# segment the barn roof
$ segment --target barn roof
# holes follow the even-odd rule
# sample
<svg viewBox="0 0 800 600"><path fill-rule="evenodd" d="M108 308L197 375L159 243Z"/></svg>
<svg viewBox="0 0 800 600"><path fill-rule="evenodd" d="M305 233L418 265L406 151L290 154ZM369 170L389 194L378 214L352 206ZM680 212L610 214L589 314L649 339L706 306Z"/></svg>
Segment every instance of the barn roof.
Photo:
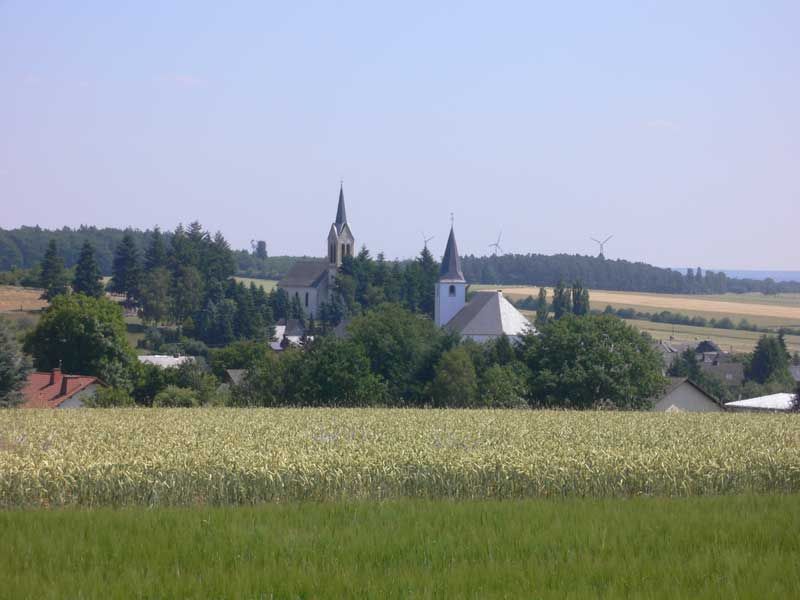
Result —
<svg viewBox="0 0 800 600"><path fill-rule="evenodd" d="M788 411L791 410L794 393L778 393L769 395L742 400L735 401L726 403L725 407L755 410Z"/></svg>

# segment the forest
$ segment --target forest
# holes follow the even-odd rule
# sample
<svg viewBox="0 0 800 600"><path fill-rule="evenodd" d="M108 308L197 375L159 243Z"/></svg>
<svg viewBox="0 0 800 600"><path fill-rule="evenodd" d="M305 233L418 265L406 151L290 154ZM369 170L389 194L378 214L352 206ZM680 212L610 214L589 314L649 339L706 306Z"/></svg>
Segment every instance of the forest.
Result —
<svg viewBox="0 0 800 600"><path fill-rule="evenodd" d="M800 282L777 282L770 278L762 280L727 277L725 273L695 268L685 272L619 259L612 260L599 256L560 254L553 255L531 254L509 254L478 257L470 255L463 257L464 274L470 283L486 284L555 286L559 281L580 281L587 287L597 289L662 293L705 294L758 292L766 294L800 293ZM25 271L36 268L42 259L50 240L55 239L67 269L76 264L84 241L91 242L95 250L98 267L103 275L111 275L114 251L126 232L131 235L141 252L149 246L153 230L127 230L89 226L74 228L65 227L54 231L29 226L8 230L0 229L0 272L17 269L17 280L4 279L4 283L25 283ZM266 241L253 241L251 249L233 250L235 275L279 280L299 257L268 255ZM169 243L171 232L164 232L165 243Z"/></svg>

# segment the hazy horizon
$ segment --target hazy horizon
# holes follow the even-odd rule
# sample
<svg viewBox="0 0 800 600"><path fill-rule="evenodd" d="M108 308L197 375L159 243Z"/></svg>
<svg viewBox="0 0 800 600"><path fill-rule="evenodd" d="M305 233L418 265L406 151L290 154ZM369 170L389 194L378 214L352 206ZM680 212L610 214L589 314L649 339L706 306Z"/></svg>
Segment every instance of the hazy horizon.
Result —
<svg viewBox="0 0 800 600"><path fill-rule="evenodd" d="M800 196L800 81L800 50L796 35L800 6L793 2L644 5L533 6L528 3L377 6L370 3L302 6L174 2L168 5L0 2L0 169L1 227L39 225L45 228L86 225L146 228L199 220L208 230L221 230L235 248L247 248L251 239L265 239L271 255L324 255L326 234L335 214L340 178L356 243L392 258L408 258L420 251L424 230L434 256L441 257L453 211L460 251L465 254L487 255L500 230L505 252L597 254L595 239L613 234L605 255L667 267L690 265L716 270L797 270L796 229Z"/></svg>

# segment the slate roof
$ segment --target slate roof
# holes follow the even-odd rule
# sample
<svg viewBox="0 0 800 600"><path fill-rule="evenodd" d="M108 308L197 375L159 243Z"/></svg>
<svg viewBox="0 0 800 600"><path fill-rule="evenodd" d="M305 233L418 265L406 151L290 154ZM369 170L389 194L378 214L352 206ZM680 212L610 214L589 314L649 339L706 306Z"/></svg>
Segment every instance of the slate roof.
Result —
<svg viewBox="0 0 800 600"><path fill-rule="evenodd" d="M531 324L503 295L501 291L483 291L475 293L473 297L445 326L448 330L455 331L465 336L499 336L504 334L508 336L519 336L529 332L535 332L535 328Z"/></svg>
<svg viewBox="0 0 800 600"><path fill-rule="evenodd" d="M281 287L317 287L328 273L329 264L327 260L323 259L315 259L313 260L303 260L295 262L278 285Z"/></svg>
<svg viewBox="0 0 800 600"><path fill-rule="evenodd" d="M340 234L343 228L347 223L347 219L344 199L343 192L343 184L340 185L340 190L336 217L335 224L338 234Z"/></svg>
<svg viewBox="0 0 800 600"><path fill-rule="evenodd" d="M447 281L464 282L465 280L461 266L460 256L459 256L453 228L452 225L441 265L439 281Z"/></svg>
<svg viewBox="0 0 800 600"><path fill-rule="evenodd" d="M227 369L225 372L225 377L226 381L233 385L237 385L242 382L247 372L247 369Z"/></svg>
<svg viewBox="0 0 800 600"><path fill-rule="evenodd" d="M92 376L70 375L63 374L60 370L56 369L52 372L33 372L28 375L27 382L22 391L24 399L22 408L56 408L79 392L94 384L105 385L96 377Z"/></svg>

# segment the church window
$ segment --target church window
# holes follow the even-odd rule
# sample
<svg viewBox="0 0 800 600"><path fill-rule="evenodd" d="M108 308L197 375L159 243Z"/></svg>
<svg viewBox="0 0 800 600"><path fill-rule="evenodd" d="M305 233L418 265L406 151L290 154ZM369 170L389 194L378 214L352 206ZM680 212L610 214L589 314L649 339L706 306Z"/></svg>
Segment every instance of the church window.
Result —
<svg viewBox="0 0 800 600"><path fill-rule="evenodd" d="M309 294L307 291L305 294L305 307L308 307L309 305Z"/></svg>
<svg viewBox="0 0 800 600"><path fill-rule="evenodd" d="M343 244L341 246L341 255L343 259L346 255L346 246L347 245Z"/></svg>
<svg viewBox="0 0 800 600"><path fill-rule="evenodd" d="M450 285L449 288L449 295L450 297L454 297L456 294L456 289L454 285Z"/></svg>

